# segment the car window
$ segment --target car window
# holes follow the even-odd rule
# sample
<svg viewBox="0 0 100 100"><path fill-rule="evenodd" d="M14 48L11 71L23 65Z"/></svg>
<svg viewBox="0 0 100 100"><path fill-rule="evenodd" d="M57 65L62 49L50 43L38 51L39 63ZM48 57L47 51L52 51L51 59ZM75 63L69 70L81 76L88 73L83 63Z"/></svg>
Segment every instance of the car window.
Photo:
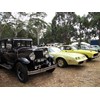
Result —
<svg viewBox="0 0 100 100"><path fill-rule="evenodd" d="M61 50L59 48L55 47L52 47L48 48L48 51L51 52L60 52Z"/></svg>
<svg viewBox="0 0 100 100"><path fill-rule="evenodd" d="M14 47L18 47L16 48L21 47L30 47L31 45L30 41L14 41Z"/></svg>
<svg viewBox="0 0 100 100"><path fill-rule="evenodd" d="M61 50L64 50L64 47L60 47Z"/></svg>
<svg viewBox="0 0 100 100"><path fill-rule="evenodd" d="M77 50L77 48L73 46L64 46L64 50Z"/></svg>
<svg viewBox="0 0 100 100"><path fill-rule="evenodd" d="M72 48L69 46L68 46L63 47L67 50L71 50Z"/></svg>

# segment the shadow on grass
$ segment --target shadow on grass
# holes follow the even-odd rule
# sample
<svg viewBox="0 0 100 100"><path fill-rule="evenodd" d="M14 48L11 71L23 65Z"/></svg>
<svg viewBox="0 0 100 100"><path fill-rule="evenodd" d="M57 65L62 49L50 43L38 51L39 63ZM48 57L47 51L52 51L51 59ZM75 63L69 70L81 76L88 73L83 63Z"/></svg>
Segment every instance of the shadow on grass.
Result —
<svg viewBox="0 0 100 100"><path fill-rule="evenodd" d="M91 59L93 60L89 60L85 63L91 63L100 62L100 60L98 59Z"/></svg>
<svg viewBox="0 0 100 100"><path fill-rule="evenodd" d="M70 70L71 69L78 70L82 70L86 68L88 66L84 65L69 65L63 68L66 70Z"/></svg>

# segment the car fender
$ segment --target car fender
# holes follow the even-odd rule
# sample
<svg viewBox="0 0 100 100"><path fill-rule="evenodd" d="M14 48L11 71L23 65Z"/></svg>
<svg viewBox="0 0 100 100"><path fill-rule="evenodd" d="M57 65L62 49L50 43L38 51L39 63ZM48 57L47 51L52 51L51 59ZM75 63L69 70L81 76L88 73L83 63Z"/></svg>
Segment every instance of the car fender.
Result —
<svg viewBox="0 0 100 100"><path fill-rule="evenodd" d="M48 55L50 56L46 59L53 64L55 64L54 57L52 55Z"/></svg>
<svg viewBox="0 0 100 100"><path fill-rule="evenodd" d="M63 54L57 53L59 54L55 53L57 54L50 54L54 56L55 63L57 59L60 58L64 59L67 63L68 64L70 64L70 62L74 62L76 60L74 58L66 56L66 55L62 53Z"/></svg>
<svg viewBox="0 0 100 100"><path fill-rule="evenodd" d="M31 62L26 58L17 58L19 59L15 62L20 62L24 64L29 64Z"/></svg>

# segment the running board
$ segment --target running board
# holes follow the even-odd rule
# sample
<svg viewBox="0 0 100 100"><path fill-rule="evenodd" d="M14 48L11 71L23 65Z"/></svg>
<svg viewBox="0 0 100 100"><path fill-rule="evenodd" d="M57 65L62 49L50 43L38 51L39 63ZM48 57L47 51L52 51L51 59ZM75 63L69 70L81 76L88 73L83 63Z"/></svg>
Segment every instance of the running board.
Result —
<svg viewBox="0 0 100 100"><path fill-rule="evenodd" d="M0 66L1 66L9 70L12 69L12 66L5 64L0 64Z"/></svg>

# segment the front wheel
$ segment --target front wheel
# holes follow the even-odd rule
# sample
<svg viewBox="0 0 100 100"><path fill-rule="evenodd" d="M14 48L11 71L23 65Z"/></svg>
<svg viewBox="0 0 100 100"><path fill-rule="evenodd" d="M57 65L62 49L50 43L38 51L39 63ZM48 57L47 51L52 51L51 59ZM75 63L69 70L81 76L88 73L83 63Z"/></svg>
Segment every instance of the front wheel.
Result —
<svg viewBox="0 0 100 100"><path fill-rule="evenodd" d="M57 66L62 68L67 66L67 62L62 58L59 58L56 60Z"/></svg>
<svg viewBox="0 0 100 100"><path fill-rule="evenodd" d="M28 71L27 66L22 64L23 63L18 62L16 65L16 73L19 80L20 81L24 83L28 81Z"/></svg>

